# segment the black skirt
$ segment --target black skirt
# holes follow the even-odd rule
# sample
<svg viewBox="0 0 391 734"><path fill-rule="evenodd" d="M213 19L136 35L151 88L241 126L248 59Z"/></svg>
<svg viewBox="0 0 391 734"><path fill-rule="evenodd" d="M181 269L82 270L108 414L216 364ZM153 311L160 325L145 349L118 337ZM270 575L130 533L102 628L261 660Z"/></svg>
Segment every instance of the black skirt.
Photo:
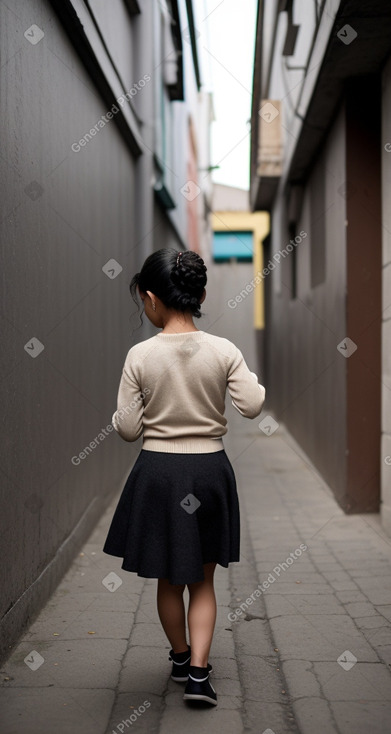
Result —
<svg viewBox="0 0 391 734"><path fill-rule="evenodd" d="M103 549L105 553L123 558L122 568L146 578L167 578L171 584L188 584L204 580L203 564L214 562L227 568L230 562L239 562L240 540L240 514L235 475L225 450L209 453L179 453L157 452L142 449L128 477L114 514Z"/></svg>

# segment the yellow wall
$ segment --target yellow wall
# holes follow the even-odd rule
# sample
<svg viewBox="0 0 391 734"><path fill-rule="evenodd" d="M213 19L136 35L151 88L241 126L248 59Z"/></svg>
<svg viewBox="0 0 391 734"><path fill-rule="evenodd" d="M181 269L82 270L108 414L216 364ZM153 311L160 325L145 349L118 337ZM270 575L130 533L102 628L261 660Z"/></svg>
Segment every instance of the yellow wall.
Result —
<svg viewBox="0 0 391 734"><path fill-rule="evenodd" d="M268 213L262 212L250 213L246 212L224 211L217 211L212 214L211 222L213 231L253 231L253 268L254 276L263 269L263 255L262 242L269 232L270 226L269 217ZM259 329L263 329L265 325L264 320L264 289L263 280L256 284L254 290L252 291L254 299L254 328Z"/></svg>

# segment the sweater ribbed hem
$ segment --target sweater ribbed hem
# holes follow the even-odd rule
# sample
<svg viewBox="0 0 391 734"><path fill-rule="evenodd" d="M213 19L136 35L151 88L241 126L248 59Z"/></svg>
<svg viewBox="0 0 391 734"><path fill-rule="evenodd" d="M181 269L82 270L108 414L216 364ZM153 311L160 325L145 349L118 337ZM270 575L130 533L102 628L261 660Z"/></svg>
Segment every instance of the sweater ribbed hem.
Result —
<svg viewBox="0 0 391 734"><path fill-rule="evenodd" d="M167 438L162 439L152 438L144 438L143 442L142 449L146 450L173 453L211 453L224 450L224 446L222 438L214 438L202 437L193 436L195 437Z"/></svg>

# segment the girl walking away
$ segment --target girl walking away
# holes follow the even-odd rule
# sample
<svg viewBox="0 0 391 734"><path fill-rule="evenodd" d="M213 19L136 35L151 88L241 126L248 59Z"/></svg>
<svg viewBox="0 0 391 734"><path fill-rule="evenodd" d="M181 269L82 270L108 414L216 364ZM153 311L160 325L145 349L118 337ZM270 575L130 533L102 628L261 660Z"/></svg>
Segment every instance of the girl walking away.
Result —
<svg viewBox="0 0 391 734"><path fill-rule="evenodd" d="M158 250L147 258L140 272L135 274L130 284L130 291L135 302L137 289L149 321L161 330L156 335L133 346L127 353L119 386L117 408L112 419L113 427L125 441L133 442L143 435L142 448L129 475L116 508L103 549L105 553L123 558L122 568L143 577L157 579L157 611L171 648L169 655L173 680L186 683L183 698L217 704L217 695L209 679L212 667L208 660L216 619L216 602L213 576L217 564L227 568L229 563L240 561L240 517L235 475L221 439L227 432L227 420L224 415L227 388L235 408L245 417L252 419L260 414L265 398L265 389L247 366L241 352L231 341L196 328L192 319L201 317L200 306L206 298L206 269L203 259L193 251L178 252L168 248ZM190 644L186 637L186 619L183 594L186 585L190 594L187 618Z"/></svg>

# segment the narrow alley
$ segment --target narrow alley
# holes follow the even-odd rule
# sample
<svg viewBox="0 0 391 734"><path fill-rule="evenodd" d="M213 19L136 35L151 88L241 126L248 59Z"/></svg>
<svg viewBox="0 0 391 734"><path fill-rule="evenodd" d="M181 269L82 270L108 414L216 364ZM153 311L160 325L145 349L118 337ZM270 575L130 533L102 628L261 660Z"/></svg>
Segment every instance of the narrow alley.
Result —
<svg viewBox="0 0 391 734"><path fill-rule="evenodd" d="M142 0L0 0L0 183L2 387L0 522L0 734L210 734L389 734L391 725L391 4L386 0ZM215 567L217 617L211 648L215 603L212 581L215 558L234 560ZM186 578L185 603L191 629L184 640L182 590ZM126 482L146 442L134 484ZM123 556L128 566L148 571L147 577L121 569ZM128 492L111 527L124 484ZM179 495L192 481L195 494Z"/></svg>

